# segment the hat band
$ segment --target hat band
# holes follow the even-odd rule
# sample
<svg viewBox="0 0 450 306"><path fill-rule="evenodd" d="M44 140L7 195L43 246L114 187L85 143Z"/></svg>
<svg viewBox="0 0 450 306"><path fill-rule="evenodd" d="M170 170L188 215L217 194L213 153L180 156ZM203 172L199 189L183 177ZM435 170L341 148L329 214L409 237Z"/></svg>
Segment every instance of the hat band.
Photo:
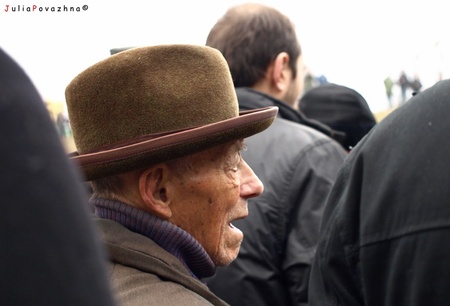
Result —
<svg viewBox="0 0 450 306"><path fill-rule="evenodd" d="M198 127L189 128L179 131L172 131L156 134L152 134L140 137L133 139L133 143L125 142L129 145L120 145L116 144L107 147L115 147L111 149L102 148L102 150L98 149L91 153L82 153L74 152L70 154L72 160L76 160L81 166L110 163L137 155L172 147L185 143L213 136L219 133L234 129L245 129L246 126L251 126L258 122L261 122L270 119L274 119L279 109L273 106L255 110L251 110L240 112L240 117L231 118L218 122ZM138 138L142 141L137 141Z"/></svg>
<svg viewBox="0 0 450 306"><path fill-rule="evenodd" d="M187 128L157 133L148 134L139 136L135 138L117 142L97 148L93 150L88 150L82 154L92 154L104 151L113 150L122 147L133 145L142 142L154 139L168 135L181 132L192 129L197 127L190 127L192 128ZM80 155L77 150L73 152L69 153L69 157L75 157Z"/></svg>

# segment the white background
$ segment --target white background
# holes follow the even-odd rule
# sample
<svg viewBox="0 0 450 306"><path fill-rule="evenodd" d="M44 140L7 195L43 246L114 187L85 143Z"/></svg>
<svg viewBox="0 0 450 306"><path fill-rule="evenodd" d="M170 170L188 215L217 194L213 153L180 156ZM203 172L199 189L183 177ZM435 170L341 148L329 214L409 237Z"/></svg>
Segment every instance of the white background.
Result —
<svg viewBox="0 0 450 306"><path fill-rule="evenodd" d="M235 4L245 2L236 0L191 0L139 1L135 0L119 1L93 0L10 0L0 2L0 46L24 68L45 100L64 102L64 89L71 79L87 67L108 56L111 48L173 43L204 44L209 30L226 9ZM425 88L435 83L442 72L444 78L449 77L450 23L444 1L432 0L424 1L390 0L367 1L345 0L274 0L270 1L256 1L275 7L290 17L296 25L306 64L315 75L325 74L328 81L352 87L364 96L374 112L388 108L382 80L389 75L396 80L402 68L411 76L418 73ZM40 6L76 6L88 5L89 9L81 12L43 13L5 12L6 5L27 7L34 4Z"/></svg>

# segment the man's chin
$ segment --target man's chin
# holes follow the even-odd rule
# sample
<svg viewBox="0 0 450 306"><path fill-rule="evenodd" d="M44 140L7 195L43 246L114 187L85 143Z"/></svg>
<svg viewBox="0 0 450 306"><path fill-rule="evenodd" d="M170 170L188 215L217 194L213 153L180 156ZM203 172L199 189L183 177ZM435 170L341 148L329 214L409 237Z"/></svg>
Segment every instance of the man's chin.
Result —
<svg viewBox="0 0 450 306"><path fill-rule="evenodd" d="M239 249L235 252L234 250L233 252L229 251L227 253L225 256L222 256L215 261L215 265L219 267L228 265L236 259L238 255L239 251Z"/></svg>
<svg viewBox="0 0 450 306"><path fill-rule="evenodd" d="M240 239L238 243L235 242L233 247L229 246L224 249L221 254L219 254L215 260L213 259L214 262L216 266L225 266L229 264L236 259L239 253L240 247L242 240L241 241Z"/></svg>

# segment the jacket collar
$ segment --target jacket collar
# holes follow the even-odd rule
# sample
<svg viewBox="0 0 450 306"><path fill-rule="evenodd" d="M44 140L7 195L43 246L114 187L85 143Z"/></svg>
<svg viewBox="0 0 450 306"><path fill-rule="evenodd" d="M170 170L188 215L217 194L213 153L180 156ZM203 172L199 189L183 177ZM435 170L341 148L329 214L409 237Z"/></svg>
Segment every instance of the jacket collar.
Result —
<svg viewBox="0 0 450 306"><path fill-rule="evenodd" d="M294 109L287 104L266 94L247 87L236 88L239 105L240 110L247 110L264 107L273 106L278 106L279 110L278 113L278 117L301 124L305 125L319 131L343 145L346 136L344 132L338 131L316 120L308 118L301 112Z"/></svg>

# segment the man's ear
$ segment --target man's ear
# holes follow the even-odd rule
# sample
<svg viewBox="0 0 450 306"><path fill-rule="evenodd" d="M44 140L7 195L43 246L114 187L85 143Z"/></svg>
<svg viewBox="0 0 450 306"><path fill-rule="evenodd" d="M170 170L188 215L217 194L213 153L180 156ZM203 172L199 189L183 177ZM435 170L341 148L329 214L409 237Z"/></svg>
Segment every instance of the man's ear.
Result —
<svg viewBox="0 0 450 306"><path fill-rule="evenodd" d="M167 194L167 187L169 176L169 170L166 164L162 163L151 167L142 172L139 178L139 190L141 197L149 211L155 215L166 220L170 218L172 214L170 207L170 198Z"/></svg>
<svg viewBox="0 0 450 306"><path fill-rule="evenodd" d="M290 56L285 52L280 52L276 57L273 63L272 76L272 80L273 84L278 91L284 93L288 88L291 81L292 73L289 68L289 64Z"/></svg>

